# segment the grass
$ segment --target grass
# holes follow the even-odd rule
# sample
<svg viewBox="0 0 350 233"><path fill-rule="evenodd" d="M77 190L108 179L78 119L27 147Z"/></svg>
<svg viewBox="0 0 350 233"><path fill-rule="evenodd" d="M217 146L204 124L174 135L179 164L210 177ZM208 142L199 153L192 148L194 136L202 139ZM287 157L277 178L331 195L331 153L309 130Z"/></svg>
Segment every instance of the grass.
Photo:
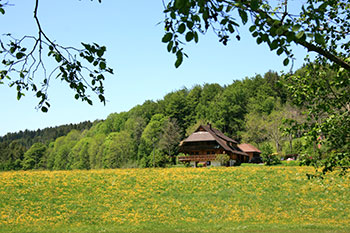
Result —
<svg viewBox="0 0 350 233"><path fill-rule="evenodd" d="M310 167L277 166L270 167L262 166L245 167L141 169L94 170L90 171L42 171L0 172L0 232L234 232L350 232L350 174L342 178L333 173L322 180L307 180L306 173L314 171Z"/></svg>

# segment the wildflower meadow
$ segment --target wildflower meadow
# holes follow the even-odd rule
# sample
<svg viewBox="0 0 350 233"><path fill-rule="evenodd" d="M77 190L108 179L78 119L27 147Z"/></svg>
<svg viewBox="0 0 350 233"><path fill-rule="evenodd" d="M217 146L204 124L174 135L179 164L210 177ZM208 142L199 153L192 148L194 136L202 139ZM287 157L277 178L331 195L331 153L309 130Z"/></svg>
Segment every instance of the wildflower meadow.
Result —
<svg viewBox="0 0 350 233"><path fill-rule="evenodd" d="M0 232L234 232L350 232L350 175L340 177L335 173L328 175L323 179L308 180L306 174L314 170L309 167L277 166L273 167L259 166L246 167L137 169L53 171L34 171L0 172Z"/></svg>

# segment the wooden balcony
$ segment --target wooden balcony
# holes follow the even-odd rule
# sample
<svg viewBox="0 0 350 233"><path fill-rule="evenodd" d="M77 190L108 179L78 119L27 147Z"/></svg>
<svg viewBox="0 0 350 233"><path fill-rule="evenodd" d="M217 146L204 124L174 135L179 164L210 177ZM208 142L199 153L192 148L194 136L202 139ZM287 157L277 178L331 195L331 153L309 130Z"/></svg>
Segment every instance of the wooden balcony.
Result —
<svg viewBox="0 0 350 233"><path fill-rule="evenodd" d="M189 161L187 162L192 161L211 161L216 160L216 155L214 154L210 154L212 155L197 155L183 156L179 156L178 159L179 161L184 162Z"/></svg>

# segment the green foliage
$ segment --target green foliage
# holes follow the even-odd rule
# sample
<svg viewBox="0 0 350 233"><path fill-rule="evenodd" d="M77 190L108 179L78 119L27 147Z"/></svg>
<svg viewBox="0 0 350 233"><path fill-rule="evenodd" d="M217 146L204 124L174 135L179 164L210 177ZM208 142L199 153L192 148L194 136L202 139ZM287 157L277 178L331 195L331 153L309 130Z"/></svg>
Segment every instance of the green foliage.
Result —
<svg viewBox="0 0 350 233"><path fill-rule="evenodd" d="M148 166L148 162L149 160L147 158L156 147L157 146L162 134L163 134L163 128L167 120L167 118L162 114L155 114L144 130L141 137L141 141L138 150L138 160L144 158L144 160L143 164L147 166Z"/></svg>
<svg viewBox="0 0 350 233"><path fill-rule="evenodd" d="M178 122L174 119L169 118L165 123L161 137L159 141L159 148L165 153L169 156L173 156L177 154L178 146L180 142L182 136L181 129L177 123Z"/></svg>
<svg viewBox="0 0 350 233"><path fill-rule="evenodd" d="M349 99L350 45L349 34L343 31L350 31L350 2L343 0L339 1L311 0L304 3L299 9L295 9L291 12L290 1L283 1L273 4L268 1L238 1L234 0L224 1L187 1L169 0L164 10L166 35L168 39L162 41L172 48L167 50L177 55L176 67L180 66L179 55L184 54L183 45L192 40L192 36L198 32L204 34L210 29L214 31L220 42L226 45L232 36L236 34L236 39L240 41L239 27L250 23L249 30L256 39L257 44L265 43L272 51L276 51L277 55L284 55L283 63L286 67L294 57L291 45L294 43L317 53L316 62L308 64L303 71L292 75L287 75L291 94L293 101L305 106L309 113L305 124L303 128L306 135L312 137L314 142L320 137L324 138L322 144L327 145L329 157L323 163L323 173L334 170L334 166L340 166L343 157L348 157L348 153L350 129ZM271 140L275 141L277 152L281 151L281 134L277 131L278 113L274 113L272 98L264 99L263 91L252 98L254 103L260 103L252 107L255 112L267 114L267 118L273 118L268 125ZM214 115L200 119L210 119L223 130L230 134L238 132L241 122L233 122L233 129L223 128L232 123L223 113L214 110ZM288 136L290 151L293 152L293 131L284 131L284 136ZM286 100L286 96L278 92L278 82L274 82L274 92L280 96L283 104ZM273 81L276 75L271 73L266 76L269 81ZM245 112L236 107L231 113ZM338 156L332 156L334 150ZM246 139L252 137L245 134Z"/></svg>
<svg viewBox="0 0 350 233"><path fill-rule="evenodd" d="M2 143L0 149L1 156L0 159L1 163L0 164L0 169L3 170L18 170L22 168L22 165L21 165L23 158L26 149L19 140L14 140L8 144L6 143Z"/></svg>
<svg viewBox="0 0 350 233"><path fill-rule="evenodd" d="M23 169L26 170L32 169L45 168L45 162L43 161L46 150L46 146L44 144L40 143L36 143L32 145L32 146L29 150L25 152L24 157L21 164Z"/></svg>
<svg viewBox="0 0 350 233"><path fill-rule="evenodd" d="M300 161L298 160L291 160L287 161L281 161L282 165L287 166L301 166L300 163Z"/></svg>
<svg viewBox="0 0 350 233"><path fill-rule="evenodd" d="M266 123L263 117L259 114L254 112L251 112L245 116L245 120L246 122L245 127L246 125L245 130L242 134L242 139L244 142L248 142L257 144L257 145L267 140L266 125Z"/></svg>
<svg viewBox="0 0 350 233"><path fill-rule="evenodd" d="M281 162L280 158L278 154L273 153L273 149L271 145L270 144L266 144L262 145L261 148L260 148L262 152L261 155L263 161L267 166L280 164Z"/></svg>
<svg viewBox="0 0 350 233"><path fill-rule="evenodd" d="M188 94L188 90L186 89L181 89L181 90L174 92L165 95L164 100L160 103L163 107L164 115L168 116L176 120L178 124L181 128L187 127L187 125L185 125L185 121L186 117L188 114L189 110L187 104L186 98Z"/></svg>
<svg viewBox="0 0 350 233"><path fill-rule="evenodd" d="M90 169L90 157L94 155L89 155L89 147L91 146L93 139L88 137L87 137L80 139L74 146L71 150L69 155L72 159L71 169Z"/></svg>
<svg viewBox="0 0 350 233"><path fill-rule="evenodd" d="M151 101L146 101L141 105L136 106L127 112L110 114L105 120L87 124L71 125L49 129L44 129L39 132L25 131L24 133L8 134L0 145L0 152L1 170L5 166L10 167L4 161L8 161L8 143L11 138L18 138L22 142L30 143L36 140L42 140L48 146L42 163L45 168L58 170L65 169L91 169L129 167L153 167L153 151L155 155L155 165L164 167L176 163L176 155L180 141L193 132L201 124L212 123L214 127L221 129L224 133L237 139L242 135L245 141L249 143L262 143L273 140L269 135L267 127L275 118L277 131L282 124L280 118L271 117L277 114L283 115L287 108L279 100L286 94L282 91L277 92L274 88L281 78L270 71L263 76L259 75L236 82L224 87L217 84L210 84L198 85L189 90L185 88L170 93L157 102ZM23 155L17 161L18 169L22 168ZM257 107L264 100L269 103L263 108ZM31 135L33 139L29 141Z"/></svg>
<svg viewBox="0 0 350 233"><path fill-rule="evenodd" d="M350 24L348 20L350 14L348 10L350 4L346 1L339 1L311 0L306 2L299 10L299 12L289 12L289 1L273 4L268 1L238 1L234 0L224 1L210 1L206 2L201 0L188 2L175 0L169 0L164 11L165 15L165 34L162 41L168 44L168 51L176 54L177 58L175 66L178 67L182 62L182 55L184 54L182 46L185 42L190 42L194 36L196 44L198 42L197 33L205 34L209 29L213 29L220 42L226 45L230 39L232 35L236 35L236 40L240 41L239 27L248 23L252 25L248 28L258 44L264 43L269 46L271 51L276 51L277 55L285 55L283 63L286 67L294 56L291 46L292 42L304 47L310 51L313 51L348 70L350 70L350 65L346 59L350 49L350 42L342 42L347 39L347 34L342 33L350 28ZM185 22L189 32L183 35ZM346 53L339 53L340 48ZM181 61L178 60L181 54Z"/></svg>
<svg viewBox="0 0 350 233"><path fill-rule="evenodd" d="M207 120L211 120L211 116L213 115L213 109L210 107L215 106L215 101L217 97L218 96L222 93L223 89L219 84L215 83L216 84L204 84L204 85L201 92L197 107L196 108L197 115L196 119Z"/></svg>
<svg viewBox="0 0 350 233"><path fill-rule="evenodd" d="M55 76L65 82L75 93L74 99L80 99L91 105L92 101L90 95L86 92L89 90L96 94L101 102L105 104L104 89L103 83L106 73L113 74L113 70L107 66L106 60L103 56L106 51L106 47L95 43L91 44L81 43L84 48L65 47L57 43L46 35L41 26L38 16L38 7L39 1L35 1L34 8L33 17L37 27L37 36L33 36L25 35L20 38L14 38L11 33L3 34L0 39L1 45L0 53L3 57L2 62L3 67L0 71L0 84L4 84L4 80L9 83L9 87L16 87L18 101L28 92L32 91L39 100L37 107L43 112L47 112L50 106L48 94L48 88L52 77ZM57 64L48 72L45 64L46 60L51 58ZM4 6L8 3L0 4L0 13L5 14ZM36 80L39 75L40 79Z"/></svg>
<svg viewBox="0 0 350 233"><path fill-rule="evenodd" d="M120 131L122 132L117 132L109 134L106 138L103 145L104 150L103 151L103 166L106 168L119 168L121 167L129 161L134 160L136 159L136 155L133 153L134 151L132 139L129 133L125 131Z"/></svg>
<svg viewBox="0 0 350 233"><path fill-rule="evenodd" d="M300 106L304 106L308 111L308 117L304 123L298 125L303 129L305 137L309 139L310 145L319 144L321 148L320 155L316 155L322 159L315 162L306 160L303 164L311 164L317 167L322 167L322 173L332 171L338 167L346 170L348 166L344 160L346 161L349 156L348 152L350 143L350 125L349 102L350 96L349 91L350 85L349 72L341 68L337 70L336 66L325 65L325 61L317 61L319 62L310 63L293 75L288 75L286 83L293 96L294 103ZM315 158L315 153L310 155Z"/></svg>
<svg viewBox="0 0 350 233"><path fill-rule="evenodd" d="M225 88L222 94L218 96L215 104L213 107L213 111L211 117L215 126L225 132L230 136L238 135L236 133L244 129L244 116L247 112L247 99L248 94L247 90L242 83L237 81Z"/></svg>
<svg viewBox="0 0 350 233"><path fill-rule="evenodd" d="M28 149L35 143L40 142L44 144L48 144L56 139L56 138L67 135L71 130L75 129L81 131L88 129L93 125L90 121L86 121L76 124L69 124L41 129L35 130L26 130L13 133L8 133L0 138L0 144L5 145L3 144L8 144L12 141L16 140Z"/></svg>
<svg viewBox="0 0 350 233"><path fill-rule="evenodd" d="M68 136L63 136L56 139L52 146L52 149L49 150L51 154L48 154L48 168L51 169L56 170L71 169L72 164L75 159L72 153L70 153L72 148L77 144L81 137L81 133L80 132L76 130L72 130L71 132L66 135Z"/></svg>
<svg viewBox="0 0 350 233"><path fill-rule="evenodd" d="M309 166L315 164L317 162L317 158L312 156L312 155L305 154L301 154L299 157L299 162L300 166Z"/></svg>
<svg viewBox="0 0 350 233"><path fill-rule="evenodd" d="M169 155L165 154L160 150L159 149L155 149L155 150L151 152L151 153L148 157L147 162L148 160L148 166L151 167L165 167L171 163L171 158Z"/></svg>
<svg viewBox="0 0 350 233"><path fill-rule="evenodd" d="M218 160L222 166L223 166L227 165L228 161L229 163L230 157L226 154L217 154L216 156L216 160Z"/></svg>

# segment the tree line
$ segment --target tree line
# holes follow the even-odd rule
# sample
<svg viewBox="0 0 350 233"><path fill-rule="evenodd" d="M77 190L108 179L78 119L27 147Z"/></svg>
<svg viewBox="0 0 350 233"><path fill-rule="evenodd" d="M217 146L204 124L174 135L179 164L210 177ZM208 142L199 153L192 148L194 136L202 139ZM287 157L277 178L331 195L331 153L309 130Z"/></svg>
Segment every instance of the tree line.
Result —
<svg viewBox="0 0 350 233"><path fill-rule="evenodd" d="M341 164L330 164L334 167L339 166L346 169L349 164L347 153L349 145L350 124L346 124L348 119L349 93L346 85L329 89L319 83L322 74L322 81L327 83L339 78L332 70L315 63L311 63L299 69L293 74L280 76L277 72L270 71L265 74L234 81L229 85L210 84L196 85L189 89L185 88L168 93L164 98L156 101L148 100L126 112L112 113L105 120L67 125L35 131L25 131L17 133L10 133L0 138L0 170L37 169L61 170L68 169L89 169L135 167L164 167L176 163L179 142L190 134L201 124L209 123L237 141L254 144L265 153L273 152L280 156L300 154L301 164L323 166L328 161L334 161L333 157L338 155L337 159Z"/></svg>
<svg viewBox="0 0 350 233"><path fill-rule="evenodd" d="M22 166L21 163L24 154L33 144L37 143L48 144L53 141L57 138L68 134L71 130L75 129L80 131L85 129L89 129L93 123L89 121L85 121L78 124L70 124L47 128L35 130L26 130L12 133L8 133L0 138L0 170L6 170L21 169Z"/></svg>
<svg viewBox="0 0 350 233"><path fill-rule="evenodd" d="M76 125L70 125L34 131L27 131L7 135L1 138L1 169L50 169L54 170L69 169L92 169L105 168L165 166L175 163L179 142L190 134L200 125L209 122L229 136L239 141L251 143L263 148L266 144L274 146L275 151L286 154L291 153L298 153L301 149L302 143L297 141L297 135L290 133L289 135L281 130L285 118L291 118L297 121L303 121L302 109L292 106L286 86L282 77L275 72L270 71L265 74L234 81L229 85L210 84L196 85L189 89L185 88L168 93L163 99L156 101L147 100L142 105L138 105L127 112L115 113L110 114L105 120L92 123L86 122ZM296 147L290 146L294 143Z"/></svg>

